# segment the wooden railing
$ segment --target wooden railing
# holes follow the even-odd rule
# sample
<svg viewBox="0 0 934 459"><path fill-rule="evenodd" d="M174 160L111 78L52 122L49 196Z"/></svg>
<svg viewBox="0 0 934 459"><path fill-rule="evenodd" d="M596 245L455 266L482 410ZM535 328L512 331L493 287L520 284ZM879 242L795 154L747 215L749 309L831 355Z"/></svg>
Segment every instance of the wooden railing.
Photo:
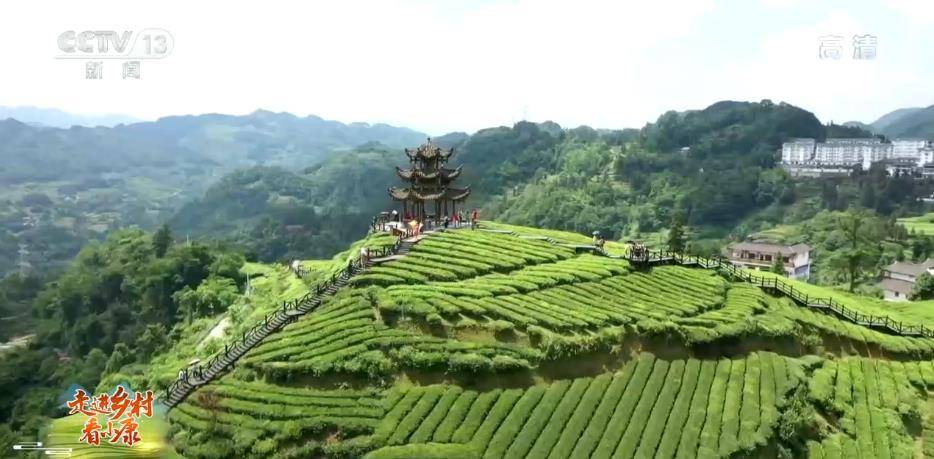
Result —
<svg viewBox="0 0 934 459"><path fill-rule="evenodd" d="M368 250L367 260L362 259L359 255L354 256L344 268L312 287L309 292L296 299L284 301L281 307L265 315L263 319L242 334L234 344L227 343L206 362L192 367L186 367L178 378L166 389L163 400L170 410L196 388L212 380L264 339L284 325L315 309L323 303L327 292L341 280L347 281L355 274L365 269L369 259L391 255L398 250L403 241L400 236L394 244L386 245Z"/></svg>
<svg viewBox="0 0 934 459"><path fill-rule="evenodd" d="M845 305L831 297L815 297L776 277L758 276L736 266L721 258L709 258L685 255L677 252L667 251L630 250L623 256L632 263L638 265L673 264L697 266L722 272L732 277L787 296L797 303L813 308L827 310L853 323L866 327L883 329L896 334L906 336L920 336L934 338L934 328L924 325L907 324L886 316L866 314Z"/></svg>

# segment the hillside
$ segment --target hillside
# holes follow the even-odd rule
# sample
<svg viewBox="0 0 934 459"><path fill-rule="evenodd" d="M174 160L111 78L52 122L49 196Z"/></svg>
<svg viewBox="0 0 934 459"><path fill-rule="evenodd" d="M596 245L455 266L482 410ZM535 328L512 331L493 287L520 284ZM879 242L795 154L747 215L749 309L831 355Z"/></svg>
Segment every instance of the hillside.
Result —
<svg viewBox="0 0 934 459"><path fill-rule="evenodd" d="M919 107L913 108L905 108L896 110L881 117L871 124L874 131L890 138L906 137L909 138L934 138L934 106L923 108Z"/></svg>
<svg viewBox="0 0 934 459"><path fill-rule="evenodd" d="M68 128L75 125L88 127L103 126L111 127L120 124L129 124L141 121L140 120L126 115L113 114L99 115L79 115L52 108L43 108L28 106L19 106L15 107L5 106L0 106L0 120L11 118L28 124L51 127Z"/></svg>
<svg viewBox="0 0 934 459"><path fill-rule="evenodd" d="M15 269L21 257L40 273L65 266L85 243L103 238L109 232L122 227L133 226L150 229L170 219L187 202L203 197L205 192L223 177L242 169L260 166L300 170L320 163L361 145L378 143L397 150L424 141L424 135L412 130L379 124L356 123L346 124L313 116L301 118L293 115L259 110L246 116L210 115L166 117L156 121L95 128L77 126L66 129L30 125L13 119L0 120L0 216L0 277ZM354 239L326 244L330 255ZM236 215L244 220L253 215Z"/></svg>
<svg viewBox="0 0 934 459"><path fill-rule="evenodd" d="M363 236L372 217L384 209L386 188L398 180L394 168L399 160L399 153L381 145L369 145L354 150L342 152L303 170L293 171L278 167L260 166L239 170L225 176L205 192L204 196L186 204L166 223L179 233L188 234L192 237L230 240L245 248L248 253L263 261L329 257Z"/></svg>
<svg viewBox="0 0 934 459"><path fill-rule="evenodd" d="M487 231L461 230L430 234L402 256L369 268L314 310L252 348L228 373L202 387L170 412L173 448L184 457L350 457L391 458L570 457L904 457L934 454L934 419L928 390L934 386L934 339L886 334L798 304L712 270L678 266L636 267L622 259L575 251L573 244L587 244L588 236L487 223ZM209 354L193 351L190 340L182 340L149 370L139 376L115 375L109 381L143 377L163 388L175 378L176 364ZM912 309L910 304L894 310L856 296L841 298L847 306L867 314L886 314L907 324L931 324L934 311ZM374 234L328 263L317 263L304 288L344 265L361 244L376 248L393 241ZM791 283L815 296L840 295L819 287ZM620 253L626 247L609 244L609 253ZM234 331L228 345L240 339Z"/></svg>
<svg viewBox="0 0 934 459"><path fill-rule="evenodd" d="M833 127L824 127L813 114L795 106L766 100L759 102L722 101L700 110L684 112L667 112L635 134L624 131L615 136L587 136L582 128L571 131L552 142L549 154L543 152L533 166L523 164L507 169L525 171L529 175L524 183L511 182L516 186L506 198L487 205L490 217L513 223L576 231L597 230L613 239L636 238L667 228L675 215L682 215L688 223L717 238L729 235L746 216L763 209L774 209L773 216L796 201L795 184L786 174L774 168L781 143L792 137L825 137L833 133ZM549 137L529 128L528 138Z"/></svg>
<svg viewBox="0 0 934 459"><path fill-rule="evenodd" d="M424 135L412 130L379 124L356 123L346 124L313 116L301 118L290 114L258 110L246 116L214 114L164 117L156 121L106 127L89 128L77 126L67 129L31 126L12 119L0 122L3 141L0 145L0 157L3 161L0 180L9 183L45 180L100 178L102 174L117 175L132 172L138 174L148 168L166 169L179 174L192 167L203 169L183 174L201 176L219 175L237 168L259 164L303 167L314 163L335 149L345 149L375 141L397 148L414 144L424 139Z"/></svg>

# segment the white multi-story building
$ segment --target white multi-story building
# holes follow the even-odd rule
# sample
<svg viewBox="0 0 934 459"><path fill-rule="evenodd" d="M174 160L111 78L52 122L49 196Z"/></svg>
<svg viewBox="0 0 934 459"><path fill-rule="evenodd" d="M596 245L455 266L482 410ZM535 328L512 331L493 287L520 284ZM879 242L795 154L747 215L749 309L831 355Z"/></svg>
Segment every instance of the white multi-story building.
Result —
<svg viewBox="0 0 934 459"><path fill-rule="evenodd" d="M909 159L918 160L919 156L919 151L929 145L931 143L925 139L909 138L900 138L892 140L893 152L893 158L900 159Z"/></svg>
<svg viewBox="0 0 934 459"><path fill-rule="evenodd" d="M883 143L880 139L874 138L848 138L844 139L829 139L825 142L816 144L814 159L814 163L825 165L836 165L851 166L860 165L867 166L873 162L888 158L891 154L892 145Z"/></svg>
<svg viewBox="0 0 934 459"><path fill-rule="evenodd" d="M858 165L867 170L874 163L882 161L895 162L916 172L925 167L934 168L934 145L931 141L923 139L895 139L890 143L884 142L878 138L855 138L829 139L825 142L817 142L813 139L797 138L784 143L782 149L782 162L793 175L808 175L845 172Z"/></svg>
<svg viewBox="0 0 934 459"><path fill-rule="evenodd" d="M731 263L740 267L764 271L769 270L777 258L781 259L786 277L808 280L811 265L810 254L811 248L805 244L788 245L763 242L741 242L729 246L728 257Z"/></svg>
<svg viewBox="0 0 934 459"><path fill-rule="evenodd" d="M930 143L919 150L919 166L924 167L928 165L934 164L934 146Z"/></svg>
<svg viewBox="0 0 934 459"><path fill-rule="evenodd" d="M812 162L814 158L816 143L815 139L803 138L797 138L783 144L782 153L782 163L789 164L804 164Z"/></svg>

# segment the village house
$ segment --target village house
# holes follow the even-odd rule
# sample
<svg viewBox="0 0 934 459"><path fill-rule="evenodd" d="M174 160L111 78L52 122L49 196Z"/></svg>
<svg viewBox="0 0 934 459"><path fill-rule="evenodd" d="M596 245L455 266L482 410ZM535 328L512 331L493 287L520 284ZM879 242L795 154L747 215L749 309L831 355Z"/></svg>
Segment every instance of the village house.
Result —
<svg viewBox="0 0 934 459"><path fill-rule="evenodd" d="M776 257L781 257L784 268L785 274L789 278L806 280L809 276L811 263L810 256L810 247L805 244L788 245L762 242L740 242L730 246L728 257L732 264L740 267L765 271L770 270Z"/></svg>
<svg viewBox="0 0 934 459"><path fill-rule="evenodd" d="M897 261L883 268L883 278L880 286L883 291L885 300L890 301L908 301L918 276L925 273L934 274L934 260L928 259L921 263L902 262Z"/></svg>

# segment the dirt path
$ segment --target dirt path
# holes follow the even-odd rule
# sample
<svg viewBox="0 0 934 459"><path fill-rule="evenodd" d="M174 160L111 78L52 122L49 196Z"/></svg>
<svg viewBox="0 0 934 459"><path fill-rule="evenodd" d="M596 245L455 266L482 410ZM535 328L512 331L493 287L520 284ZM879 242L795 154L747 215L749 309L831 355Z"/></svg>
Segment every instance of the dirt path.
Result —
<svg viewBox="0 0 934 459"><path fill-rule="evenodd" d="M206 342L212 339L219 339L224 337L226 330L230 324L230 320L228 316L224 316L218 323L214 325L205 337L199 342L198 347L202 347Z"/></svg>

